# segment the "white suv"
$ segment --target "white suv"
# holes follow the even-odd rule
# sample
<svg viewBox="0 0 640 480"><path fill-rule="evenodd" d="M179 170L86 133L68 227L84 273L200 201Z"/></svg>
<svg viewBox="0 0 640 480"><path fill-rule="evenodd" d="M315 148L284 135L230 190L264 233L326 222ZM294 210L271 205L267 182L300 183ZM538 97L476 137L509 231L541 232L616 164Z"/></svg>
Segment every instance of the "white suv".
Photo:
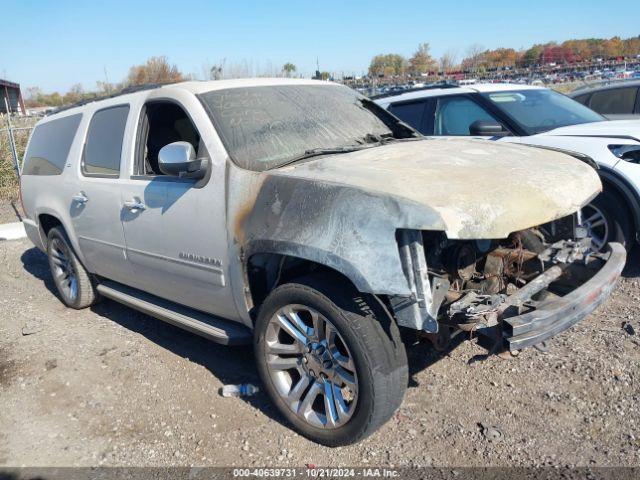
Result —
<svg viewBox="0 0 640 480"><path fill-rule="evenodd" d="M596 161L604 188L603 192L582 211L595 245L601 247L610 241L620 242L629 248L638 237L640 229L640 129L640 120L609 121L597 113L564 95L542 87L508 84L479 84L465 87L446 84L412 91L397 95L377 96L374 101L427 136L471 136L506 142L526 144L561 150L589 162Z"/></svg>

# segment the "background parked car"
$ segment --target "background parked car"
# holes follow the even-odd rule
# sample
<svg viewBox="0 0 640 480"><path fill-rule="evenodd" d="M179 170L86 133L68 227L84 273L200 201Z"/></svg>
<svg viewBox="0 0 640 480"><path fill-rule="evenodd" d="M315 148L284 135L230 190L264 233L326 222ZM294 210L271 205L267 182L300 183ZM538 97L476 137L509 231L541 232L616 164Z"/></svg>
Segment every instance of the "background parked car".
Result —
<svg viewBox="0 0 640 480"><path fill-rule="evenodd" d="M610 119L636 119L640 118L640 96L638 92L640 88L640 80L634 80L632 81L623 81L612 83L602 83L591 86L582 87L569 94L572 98Z"/></svg>
<svg viewBox="0 0 640 480"><path fill-rule="evenodd" d="M596 246L601 247L610 241L622 242L629 248L634 243L640 230L640 130L640 121L632 120L609 121L599 114L566 96L545 88L510 84L480 84L463 87L445 84L394 95L377 96L374 101L427 136L473 136L493 140L526 144L562 150L589 162L596 161L604 189L583 211L583 217Z"/></svg>

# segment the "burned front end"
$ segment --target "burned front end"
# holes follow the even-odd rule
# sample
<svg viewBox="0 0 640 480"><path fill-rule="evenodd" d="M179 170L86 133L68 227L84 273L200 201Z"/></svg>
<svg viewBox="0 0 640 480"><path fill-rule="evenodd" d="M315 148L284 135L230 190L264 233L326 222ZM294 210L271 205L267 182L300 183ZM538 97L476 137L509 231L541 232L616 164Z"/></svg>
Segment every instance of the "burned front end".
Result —
<svg viewBox="0 0 640 480"><path fill-rule="evenodd" d="M444 233L414 230L398 230L397 237L403 270L412 292L411 297L393 296L388 299L400 325L431 334L431 339L446 339L448 334L461 331L480 336L494 349L516 351L528 346L543 344L547 339L568 328L586 316L608 297L624 266L626 253L621 244L611 243L598 252L594 250L586 231L581 225L579 213L538 227L516 232L501 240L449 240Z"/></svg>

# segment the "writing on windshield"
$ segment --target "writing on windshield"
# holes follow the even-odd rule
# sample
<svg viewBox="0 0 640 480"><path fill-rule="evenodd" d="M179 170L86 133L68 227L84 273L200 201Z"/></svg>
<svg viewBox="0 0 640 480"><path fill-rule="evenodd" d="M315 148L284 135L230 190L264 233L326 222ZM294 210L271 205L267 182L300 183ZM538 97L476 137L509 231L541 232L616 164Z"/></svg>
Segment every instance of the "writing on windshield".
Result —
<svg viewBox="0 0 640 480"><path fill-rule="evenodd" d="M214 90L198 96L211 118L232 160L242 168L261 171L282 165L310 150L335 148L357 144L368 136L387 136L393 134L382 120L362 104L362 97L356 92L346 87L333 84L321 85L303 84L247 87Z"/></svg>

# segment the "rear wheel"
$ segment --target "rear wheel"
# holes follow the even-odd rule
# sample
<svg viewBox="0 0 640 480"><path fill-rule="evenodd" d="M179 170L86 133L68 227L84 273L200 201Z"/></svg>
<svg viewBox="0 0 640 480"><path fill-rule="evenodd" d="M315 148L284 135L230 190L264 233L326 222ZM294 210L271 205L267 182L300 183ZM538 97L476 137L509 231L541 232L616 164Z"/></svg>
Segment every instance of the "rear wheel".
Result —
<svg viewBox="0 0 640 480"><path fill-rule="evenodd" d="M92 305L97 299L97 293L89 274L76 256L63 229L59 227L53 227L48 234L47 251L50 267L55 285L65 305L72 308L81 309Z"/></svg>
<svg viewBox="0 0 640 480"><path fill-rule="evenodd" d="M592 240L593 248L598 251L602 250L607 243L612 242L618 242L625 246L625 248L630 249L633 243L633 236L627 207L617 195L609 190L605 190L599 195L589 204L582 208L582 216L583 224L587 229Z"/></svg>
<svg viewBox="0 0 640 480"><path fill-rule="evenodd" d="M266 391L284 416L300 433L314 441L330 446L346 445L357 441L372 433L391 417L401 403L408 380L406 355L397 326L374 297L350 293L348 288L331 290L322 282L307 278L278 287L268 296L260 310L255 330L255 347L258 369Z"/></svg>

